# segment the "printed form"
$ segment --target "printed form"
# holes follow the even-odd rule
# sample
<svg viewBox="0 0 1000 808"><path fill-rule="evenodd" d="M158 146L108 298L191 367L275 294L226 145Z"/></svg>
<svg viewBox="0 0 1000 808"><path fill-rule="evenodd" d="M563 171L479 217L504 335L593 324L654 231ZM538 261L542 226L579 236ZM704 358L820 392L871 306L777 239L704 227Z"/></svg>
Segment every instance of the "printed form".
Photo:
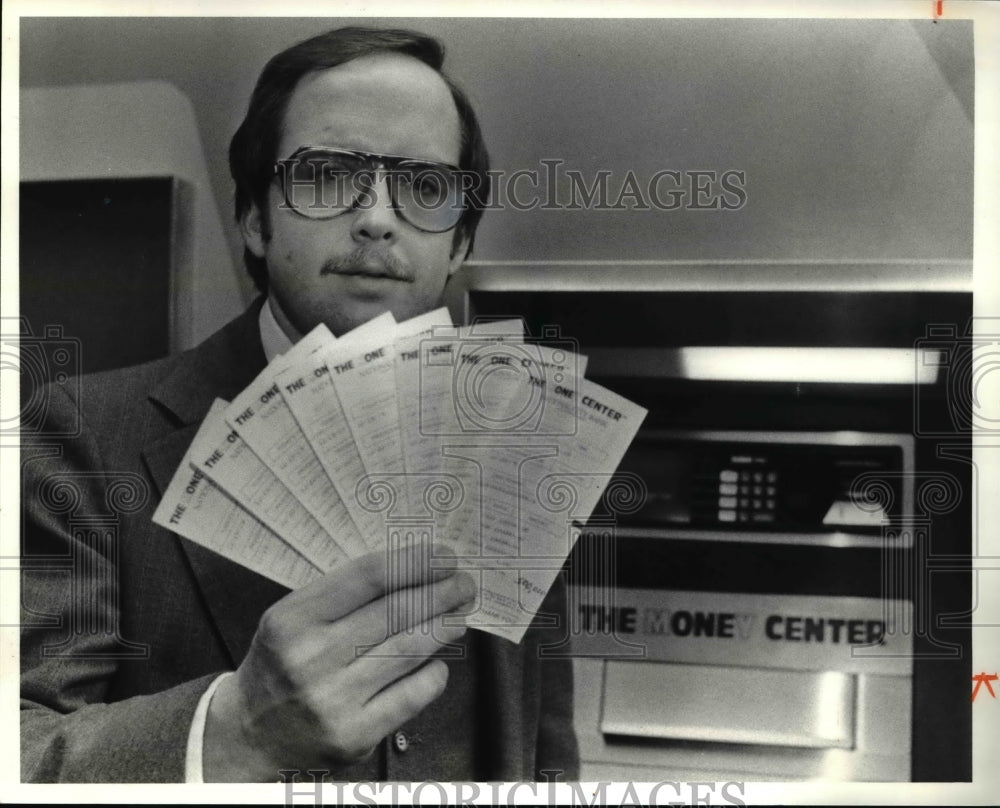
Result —
<svg viewBox="0 0 1000 808"><path fill-rule="evenodd" d="M420 412L420 344L438 331L454 329L447 308L442 308L430 313L433 317L425 328L397 336L394 345L394 375L396 399L396 416L398 424L404 475L404 499L405 515L415 517L431 515L424 500L424 493L435 481L433 469L420 464L411 447L414 443L413 436L418 436Z"/></svg>
<svg viewBox="0 0 1000 808"><path fill-rule="evenodd" d="M509 564L498 563L484 573L477 609L468 619L468 623L519 642L572 548L577 535L576 525L587 521L647 413L645 409L584 378L575 384L545 385L542 433L534 443L498 452L491 473L490 488L484 492L484 550L491 559L509 558Z"/></svg>
<svg viewBox="0 0 1000 808"><path fill-rule="evenodd" d="M326 327L321 325L301 340L284 355L273 360L257 378L233 400L224 413L225 420L240 436L319 523L349 557L364 552L365 543L336 490L288 407L281 392L283 387L303 383L294 373L283 375L284 371L297 366L318 350L334 343L335 339Z"/></svg>
<svg viewBox="0 0 1000 808"><path fill-rule="evenodd" d="M362 462L366 477L373 481L377 479L388 483L394 491L395 504L378 512L382 519L399 515L410 515L408 488L405 480L404 449L401 438L395 369L395 341L428 333L436 326L451 324L447 309L441 308L398 324L393 332L380 342L367 341L364 347L355 347L350 358L341 359L331 373L330 379L340 403ZM358 497L367 502L367 489L358 486L360 478L354 483ZM332 356L343 357L344 353L327 353L328 365Z"/></svg>
<svg viewBox="0 0 1000 808"><path fill-rule="evenodd" d="M202 472L234 499L320 569L326 571L347 559L347 555L263 461L258 458L236 431L229 426L220 413L206 419L191 445L192 466Z"/></svg>
<svg viewBox="0 0 1000 808"><path fill-rule="evenodd" d="M312 354L298 366L294 377L301 385L286 383L294 375L287 370L279 376L279 386L285 401L303 434L312 447L327 477L333 485L368 549L380 547L381 525L377 515L361 506L356 495L357 486L365 475L363 464L341 404L330 379L332 360L334 368L339 360L334 348L348 354L354 346L383 341L394 332L396 325L391 313L385 313L355 329L337 340L333 345Z"/></svg>
<svg viewBox="0 0 1000 808"><path fill-rule="evenodd" d="M456 366L459 373L476 374L478 382L454 383L455 409L467 413L477 413L475 428L467 423L462 435L447 438L443 444L444 470L475 491L467 507L456 510L447 521L447 534L474 555L498 555L497 549L488 547L485 534L486 506L492 500L511 503L516 500L517 490L509 486L515 481L504 475L510 458L526 451L552 454L545 446L549 436L575 430L575 424L550 424L543 421L546 412L544 392L546 381L557 388L561 382L572 388L586 367L586 357L558 349L527 343L496 342L485 344L479 349L460 349ZM514 514L510 511L505 521L511 531L510 518Z"/></svg>
<svg viewBox="0 0 1000 808"><path fill-rule="evenodd" d="M323 572L219 488L199 470L191 468L192 454L190 448L182 463L178 473L174 476L153 516L154 522L226 558L291 589L304 585L320 577ZM208 416L218 417L226 404L218 400Z"/></svg>
<svg viewBox="0 0 1000 808"><path fill-rule="evenodd" d="M506 320L455 329L435 329L433 337L420 341L418 365L410 362L403 366L408 386L416 382L418 395L404 397L417 405L418 413L407 412L407 422L412 423L415 417L417 428L405 434L404 454L407 471L413 469L454 489L455 502L449 511L437 514L436 529L439 539L452 544L460 555L475 552L475 537L453 532L450 523L468 521L462 513L479 513L480 486L478 468L466 466L457 469L445 467L444 448L448 444L472 442L483 429L496 427L490 416L497 408L492 399L502 395L493 373L480 374L479 368L488 368L488 362L481 364L483 357L505 350L497 346L508 342L516 344L523 340L523 323L519 320Z"/></svg>

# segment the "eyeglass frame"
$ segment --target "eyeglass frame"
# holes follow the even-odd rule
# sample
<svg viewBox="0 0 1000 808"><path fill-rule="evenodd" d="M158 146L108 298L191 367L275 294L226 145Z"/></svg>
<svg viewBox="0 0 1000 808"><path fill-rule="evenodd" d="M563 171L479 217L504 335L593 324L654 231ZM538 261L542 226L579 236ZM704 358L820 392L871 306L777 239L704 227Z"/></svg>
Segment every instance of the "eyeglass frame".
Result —
<svg viewBox="0 0 1000 808"><path fill-rule="evenodd" d="M381 154L340 147L305 145L299 147L288 157L277 160L274 165L275 182L279 182L286 207L304 218L317 221L330 220L350 211L359 209L359 202L365 191L358 191L350 205L339 207L330 206L326 209L333 211L330 215L315 216L304 213L289 198L287 179L289 166L301 164L300 155L311 152L343 154L364 160L368 164L363 172L356 172L355 176L362 173L369 173L376 176L380 173L390 176L404 163L413 163L421 167L421 171L435 171L442 175L450 173L461 177L465 172L458 166L448 163L407 156ZM468 208L465 190L461 181L457 186L458 199L462 202L461 207L453 208L461 212L455 222L443 230L431 230L414 223L402 213L406 205L400 205L392 182L387 182L390 200L396 216L422 232L433 233L443 233L452 231L459 225ZM374 184L366 190L371 190Z"/></svg>

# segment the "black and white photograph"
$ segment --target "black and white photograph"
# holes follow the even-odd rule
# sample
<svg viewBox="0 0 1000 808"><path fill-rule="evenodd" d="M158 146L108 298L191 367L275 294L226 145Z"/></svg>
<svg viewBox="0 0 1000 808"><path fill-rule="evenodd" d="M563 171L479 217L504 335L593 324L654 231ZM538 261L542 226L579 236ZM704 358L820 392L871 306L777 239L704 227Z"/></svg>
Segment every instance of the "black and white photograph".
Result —
<svg viewBox="0 0 1000 808"><path fill-rule="evenodd" d="M125 3L73 13L18 3L4 24L4 167L2 358L2 691L5 801L217 802L652 805L859 802L989 803L1000 716L996 471L1000 463L1000 305L996 297L997 108L987 54L1000 26L997 3L903 2L837 16L782 3L712 16L657 16L645 7L570 18L556 3L512 16L455 16L451 6L379 16L215 8L213 16L148 16L154 8Z"/></svg>

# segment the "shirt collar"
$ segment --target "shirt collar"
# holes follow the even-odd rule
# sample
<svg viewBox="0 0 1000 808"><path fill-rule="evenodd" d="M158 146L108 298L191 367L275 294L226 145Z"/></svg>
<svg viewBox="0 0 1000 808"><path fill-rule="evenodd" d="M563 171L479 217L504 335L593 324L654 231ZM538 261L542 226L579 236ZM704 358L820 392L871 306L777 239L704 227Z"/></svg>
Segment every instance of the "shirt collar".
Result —
<svg viewBox="0 0 1000 808"><path fill-rule="evenodd" d="M269 298L261 308L258 320L261 340L266 360L269 364L273 359L285 353L292 347L293 343L281 328L274 316Z"/></svg>

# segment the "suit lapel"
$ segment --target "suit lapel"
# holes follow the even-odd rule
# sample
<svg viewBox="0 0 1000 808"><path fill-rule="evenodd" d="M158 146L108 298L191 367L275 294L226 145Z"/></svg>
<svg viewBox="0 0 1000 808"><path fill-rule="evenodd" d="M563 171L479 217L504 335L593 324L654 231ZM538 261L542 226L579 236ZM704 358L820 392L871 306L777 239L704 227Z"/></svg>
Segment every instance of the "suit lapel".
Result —
<svg viewBox="0 0 1000 808"><path fill-rule="evenodd" d="M180 425L199 424L215 398L231 399L246 387L265 366L266 361L261 343L258 320L263 298L259 298L246 312L192 350L180 355L171 371L150 393L150 399L167 410Z"/></svg>
<svg viewBox="0 0 1000 808"><path fill-rule="evenodd" d="M204 416L216 397L229 400L241 391L265 365L258 327L258 316L261 303L259 299L248 311L193 350L179 357L174 369L150 394L151 400L169 412L178 427L142 448L142 455L155 485L162 496L184 456ZM269 605L288 592L286 588L182 537L178 537L209 611L235 667L240 663L248 650L260 615Z"/></svg>

